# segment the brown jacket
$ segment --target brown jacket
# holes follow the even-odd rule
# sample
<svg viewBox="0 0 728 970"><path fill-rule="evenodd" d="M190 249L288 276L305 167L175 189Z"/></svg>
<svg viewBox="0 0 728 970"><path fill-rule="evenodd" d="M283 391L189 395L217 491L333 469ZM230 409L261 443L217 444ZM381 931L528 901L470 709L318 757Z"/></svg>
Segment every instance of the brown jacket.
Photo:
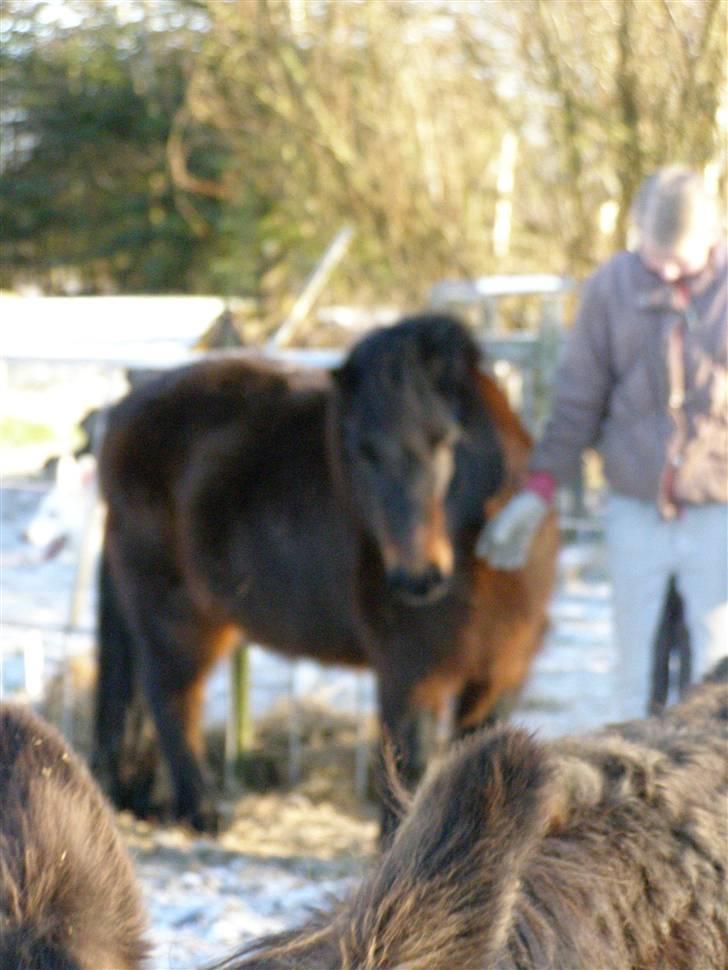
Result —
<svg viewBox="0 0 728 970"><path fill-rule="evenodd" d="M573 481L578 475L582 450L594 445L601 453L608 482L617 493L658 503L665 516L674 513L676 503L728 502L728 282L725 246L715 248L709 266L690 282L687 310L676 286L659 281L633 252L619 252L586 281L577 320L566 342L556 378L551 417L531 459L531 469L549 471L561 484Z"/></svg>

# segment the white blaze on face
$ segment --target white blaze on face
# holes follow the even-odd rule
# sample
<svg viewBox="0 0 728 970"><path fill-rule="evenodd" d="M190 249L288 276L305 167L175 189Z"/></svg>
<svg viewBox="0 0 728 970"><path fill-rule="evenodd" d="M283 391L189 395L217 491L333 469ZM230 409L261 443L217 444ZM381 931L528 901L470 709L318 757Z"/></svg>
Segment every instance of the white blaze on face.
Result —
<svg viewBox="0 0 728 970"><path fill-rule="evenodd" d="M454 444L449 440L438 445L433 453L431 466L433 486L431 499L425 510L425 521L415 528L414 547L420 568L436 566L444 577L452 573L454 565L454 552L451 540L448 534L445 501L455 470Z"/></svg>
<svg viewBox="0 0 728 970"><path fill-rule="evenodd" d="M435 499L442 501L447 494L455 469L454 445L449 441L438 444L433 457L433 465L435 484Z"/></svg>

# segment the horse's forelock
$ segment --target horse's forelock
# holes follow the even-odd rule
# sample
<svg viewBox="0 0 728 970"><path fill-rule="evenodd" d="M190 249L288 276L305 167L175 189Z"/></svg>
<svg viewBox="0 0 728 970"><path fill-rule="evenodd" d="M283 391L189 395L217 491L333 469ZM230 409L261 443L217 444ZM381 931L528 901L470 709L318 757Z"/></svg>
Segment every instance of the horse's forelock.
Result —
<svg viewBox="0 0 728 970"><path fill-rule="evenodd" d="M453 411L459 412L459 397L471 374L477 367L480 354L476 342L463 324L448 315L423 314L404 319L392 327L370 333L357 344L345 362L333 375L340 397L345 403L345 409L373 427L411 420L421 423L424 416L435 433L447 434Z"/></svg>
<svg viewBox="0 0 728 970"><path fill-rule="evenodd" d="M428 363L434 360L462 361L466 366L477 366L479 351L476 341L465 325L452 315L424 313L404 318L394 325L374 330L364 336L351 350L347 359L337 372L343 383L349 385L362 377L373 368L392 369L402 357L418 358L421 362Z"/></svg>
<svg viewBox="0 0 728 970"><path fill-rule="evenodd" d="M428 315L413 319L422 332L422 354L425 359L437 363L445 362L455 369L471 369L477 367L480 356L480 352L474 337L465 325L452 316L444 315Z"/></svg>

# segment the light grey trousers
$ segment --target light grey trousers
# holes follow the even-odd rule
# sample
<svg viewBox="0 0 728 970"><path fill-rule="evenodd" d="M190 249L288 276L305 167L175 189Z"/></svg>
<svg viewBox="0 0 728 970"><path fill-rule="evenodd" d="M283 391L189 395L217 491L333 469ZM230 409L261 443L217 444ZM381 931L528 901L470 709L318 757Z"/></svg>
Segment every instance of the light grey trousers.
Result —
<svg viewBox="0 0 728 970"><path fill-rule="evenodd" d="M722 657L728 654L728 505L718 504L685 507L679 518L668 521L661 518L655 505L613 493L608 499L606 529L608 558L613 590L613 621L617 650L616 687L622 718L644 717L649 702L653 657L653 644L669 577L674 575L685 605L686 621L691 640L693 680L698 680Z"/></svg>

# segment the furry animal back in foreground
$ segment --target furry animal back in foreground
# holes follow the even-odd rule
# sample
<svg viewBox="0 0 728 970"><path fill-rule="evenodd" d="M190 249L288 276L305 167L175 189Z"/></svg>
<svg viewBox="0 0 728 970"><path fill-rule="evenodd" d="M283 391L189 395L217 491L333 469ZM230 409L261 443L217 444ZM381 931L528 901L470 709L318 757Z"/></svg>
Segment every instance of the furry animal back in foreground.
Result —
<svg viewBox="0 0 728 970"><path fill-rule="evenodd" d="M4 704L0 706L0 969L14 970L141 970L148 949L143 937L146 923L130 860L116 832L111 814L88 771L69 749L58 732L27 709L17 705Z"/></svg>
<svg viewBox="0 0 728 970"><path fill-rule="evenodd" d="M302 929L262 940L220 966L218 970L572 970L724 970L728 956L728 906L726 872L728 861L728 660L684 701L659 717L612 726L591 735L540 743L524 731L502 728L469 737L426 775L391 845L356 892L334 912L317 915Z"/></svg>

